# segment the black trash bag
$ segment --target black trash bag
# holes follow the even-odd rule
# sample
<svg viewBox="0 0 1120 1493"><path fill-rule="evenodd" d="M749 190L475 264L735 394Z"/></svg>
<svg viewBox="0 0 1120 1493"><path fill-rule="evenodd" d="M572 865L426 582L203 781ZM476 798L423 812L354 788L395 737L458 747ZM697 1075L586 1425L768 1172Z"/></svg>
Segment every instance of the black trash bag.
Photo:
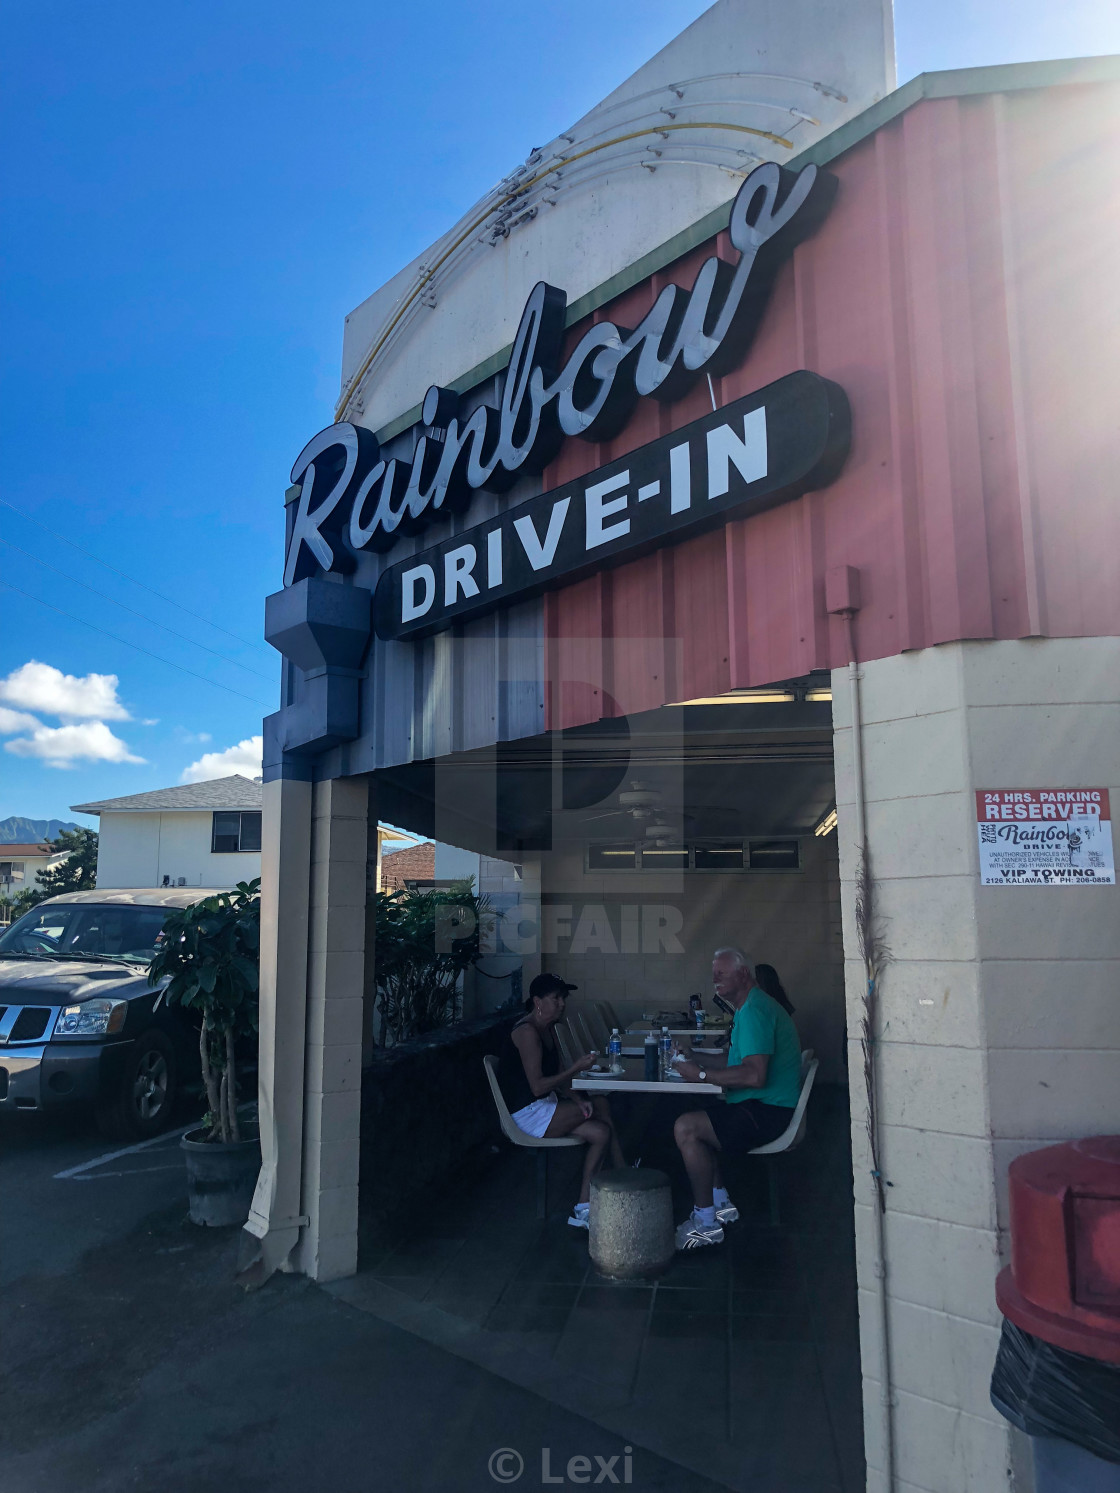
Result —
<svg viewBox="0 0 1120 1493"><path fill-rule="evenodd" d="M1120 1463L1120 1367L1052 1346L1005 1320L989 1393L994 1407L1010 1422L1028 1435L1064 1439L1104 1460Z"/></svg>

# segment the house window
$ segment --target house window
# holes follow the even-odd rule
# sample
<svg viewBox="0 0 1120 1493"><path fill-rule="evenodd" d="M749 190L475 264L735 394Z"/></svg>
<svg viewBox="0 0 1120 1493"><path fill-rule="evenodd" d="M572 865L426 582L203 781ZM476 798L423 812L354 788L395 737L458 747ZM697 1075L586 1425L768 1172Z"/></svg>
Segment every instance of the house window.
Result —
<svg viewBox="0 0 1120 1493"><path fill-rule="evenodd" d="M788 840L753 840L749 842L749 865L751 870L775 871L782 870L796 870L800 869L799 842L795 839Z"/></svg>
<svg viewBox="0 0 1120 1493"><path fill-rule="evenodd" d="M586 848L586 868L589 872L619 870L637 871L744 872L800 871L801 867L799 838L767 839L694 841L677 847L638 845L632 842L591 843Z"/></svg>
<svg viewBox="0 0 1120 1493"><path fill-rule="evenodd" d="M631 843L617 843L613 844L593 844L588 847L587 860L588 871L603 870L635 870L637 865L637 855L635 845Z"/></svg>
<svg viewBox="0 0 1120 1493"><path fill-rule="evenodd" d="M9 881L20 881L24 880L25 862L0 862L0 880Z"/></svg>
<svg viewBox="0 0 1120 1493"><path fill-rule="evenodd" d="M212 832L212 852L217 854L259 852L261 848L261 824L262 816L260 812L217 811L213 813Z"/></svg>
<svg viewBox="0 0 1120 1493"><path fill-rule="evenodd" d="M680 846L668 848L643 846L640 851L642 870L687 870L689 866L689 851L687 847Z"/></svg>
<svg viewBox="0 0 1120 1493"><path fill-rule="evenodd" d="M694 866L695 870L738 871L744 870L744 852L743 841L697 843L694 847Z"/></svg>

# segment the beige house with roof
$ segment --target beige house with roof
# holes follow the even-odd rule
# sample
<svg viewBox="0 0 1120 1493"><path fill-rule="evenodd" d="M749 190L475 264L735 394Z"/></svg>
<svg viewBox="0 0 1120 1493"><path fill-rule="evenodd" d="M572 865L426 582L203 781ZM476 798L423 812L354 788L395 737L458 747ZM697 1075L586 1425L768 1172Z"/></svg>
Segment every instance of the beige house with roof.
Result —
<svg viewBox="0 0 1120 1493"><path fill-rule="evenodd" d="M225 889L260 875L262 784L236 774L219 779L73 806L72 812L99 816L98 888L139 888L173 886Z"/></svg>
<svg viewBox="0 0 1120 1493"><path fill-rule="evenodd" d="M66 853L53 850L48 842L0 844L0 897L13 898L26 889L36 887L39 873L54 868L68 857Z"/></svg>
<svg viewBox="0 0 1120 1493"><path fill-rule="evenodd" d="M261 875L261 783L238 775L74 806L72 812L99 816L97 888L197 887L212 890L228 889ZM386 842L407 842L411 837L381 826L378 830L378 846Z"/></svg>

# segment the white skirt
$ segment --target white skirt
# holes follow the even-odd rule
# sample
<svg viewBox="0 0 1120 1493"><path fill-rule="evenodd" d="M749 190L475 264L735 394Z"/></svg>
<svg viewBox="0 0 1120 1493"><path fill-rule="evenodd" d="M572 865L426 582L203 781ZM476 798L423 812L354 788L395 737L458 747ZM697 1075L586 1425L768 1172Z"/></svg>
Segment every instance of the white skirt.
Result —
<svg viewBox="0 0 1120 1493"><path fill-rule="evenodd" d="M534 1138L543 1138L557 1106L557 1096L553 1091L512 1114L511 1118L522 1131Z"/></svg>

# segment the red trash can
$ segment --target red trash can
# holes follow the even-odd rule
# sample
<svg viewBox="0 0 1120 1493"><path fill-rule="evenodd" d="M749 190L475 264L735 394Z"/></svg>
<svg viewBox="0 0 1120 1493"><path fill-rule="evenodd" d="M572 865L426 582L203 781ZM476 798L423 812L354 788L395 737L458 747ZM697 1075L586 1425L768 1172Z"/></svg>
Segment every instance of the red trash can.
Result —
<svg viewBox="0 0 1120 1493"><path fill-rule="evenodd" d="M1120 1493L1120 1136L1104 1136L1050 1147L1018 1157L1009 1168L1011 1263L997 1278L996 1296L1005 1322L991 1388L992 1401L1004 1416L1033 1437L1037 1493Z"/></svg>

